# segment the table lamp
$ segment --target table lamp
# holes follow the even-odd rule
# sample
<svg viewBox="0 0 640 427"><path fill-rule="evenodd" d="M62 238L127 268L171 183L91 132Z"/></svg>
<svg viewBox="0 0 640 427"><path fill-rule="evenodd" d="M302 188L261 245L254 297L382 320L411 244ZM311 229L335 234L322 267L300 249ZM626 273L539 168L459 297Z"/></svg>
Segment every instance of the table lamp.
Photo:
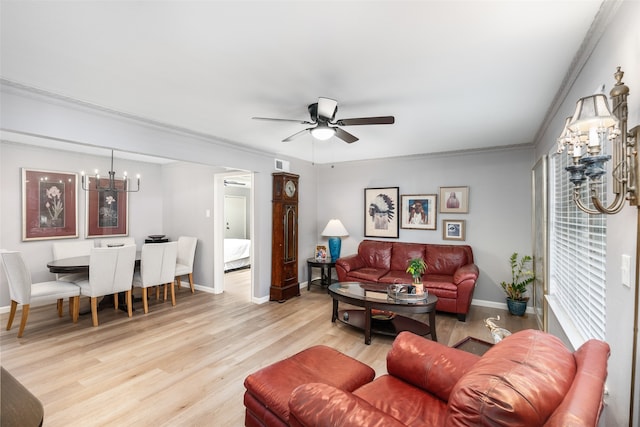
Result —
<svg viewBox="0 0 640 427"><path fill-rule="evenodd" d="M328 242L329 246L329 250L331 258L334 262L338 259L340 255L341 243L341 237L349 235L347 231L339 219L331 219L326 226L322 233L322 237L323 236L329 237Z"/></svg>

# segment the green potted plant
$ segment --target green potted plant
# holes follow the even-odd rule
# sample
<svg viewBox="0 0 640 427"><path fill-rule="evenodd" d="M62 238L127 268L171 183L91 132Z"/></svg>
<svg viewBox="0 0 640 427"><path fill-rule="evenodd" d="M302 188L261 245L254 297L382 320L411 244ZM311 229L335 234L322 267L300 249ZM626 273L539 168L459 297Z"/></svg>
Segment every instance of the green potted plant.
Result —
<svg viewBox="0 0 640 427"><path fill-rule="evenodd" d="M409 261L408 266L406 270L407 273L410 273L413 279L413 283L416 287L416 293L421 293L425 290L422 284L422 276L425 272L427 268L426 262L421 258L414 258Z"/></svg>
<svg viewBox="0 0 640 427"><path fill-rule="evenodd" d="M501 286L507 295L507 305L510 313L516 315L521 316L525 313L529 297L524 295L527 291L527 285L531 283L535 280L535 275L531 267L532 257L528 255L524 255L518 259L518 253L514 252L509 259L511 268L512 278L511 283L501 282Z"/></svg>

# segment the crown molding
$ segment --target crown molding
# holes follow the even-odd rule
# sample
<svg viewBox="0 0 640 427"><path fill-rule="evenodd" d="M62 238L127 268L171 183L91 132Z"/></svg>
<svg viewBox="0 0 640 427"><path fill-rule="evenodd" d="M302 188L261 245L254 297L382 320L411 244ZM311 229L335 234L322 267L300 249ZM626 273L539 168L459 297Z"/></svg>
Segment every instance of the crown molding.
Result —
<svg viewBox="0 0 640 427"><path fill-rule="evenodd" d="M554 117L555 117L581 72L591 56L596 46L616 13L621 5L622 0L604 0L596 14L593 21L573 59L552 102L549 107L541 124L534 138L535 145L542 144L541 140Z"/></svg>

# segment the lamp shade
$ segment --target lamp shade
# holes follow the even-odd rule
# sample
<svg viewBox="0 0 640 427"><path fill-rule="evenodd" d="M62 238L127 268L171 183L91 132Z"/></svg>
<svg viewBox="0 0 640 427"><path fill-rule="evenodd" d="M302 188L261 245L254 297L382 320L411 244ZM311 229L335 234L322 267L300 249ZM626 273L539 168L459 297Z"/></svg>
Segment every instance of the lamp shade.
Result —
<svg viewBox="0 0 640 427"><path fill-rule="evenodd" d="M333 237L339 237L348 236L348 233L346 229L339 219L331 219L326 226L322 233L322 236Z"/></svg>
<svg viewBox="0 0 640 427"><path fill-rule="evenodd" d="M574 132L586 133L592 128L602 127L606 128L614 126L618 121L610 112L606 96L602 94L597 94L579 99L576 104L576 109L569 125L569 129Z"/></svg>

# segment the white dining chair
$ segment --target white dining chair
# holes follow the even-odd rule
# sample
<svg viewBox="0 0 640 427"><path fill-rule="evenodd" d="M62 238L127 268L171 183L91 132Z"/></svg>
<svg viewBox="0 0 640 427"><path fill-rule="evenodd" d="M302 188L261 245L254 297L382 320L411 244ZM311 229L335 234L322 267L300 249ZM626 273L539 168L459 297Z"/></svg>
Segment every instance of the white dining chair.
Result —
<svg viewBox="0 0 640 427"><path fill-rule="evenodd" d="M133 286L142 288L142 295L144 314L148 313L148 294L147 290L149 287L165 285L165 300L166 298L166 287L170 286L172 306L176 305L175 297L174 282L178 242L169 242L167 243L155 243L145 244L142 246L140 268L139 272L134 272Z"/></svg>
<svg viewBox="0 0 640 427"><path fill-rule="evenodd" d="M14 319L18 304L22 304L22 316L17 337L22 338L31 306L40 305L47 303L57 302L59 317L62 317L62 302L65 298L69 298L70 311L74 323L78 321L80 288L76 284L63 281L52 281L32 283L31 275L25 264L20 252L14 251L1 251L2 264L8 281L11 304L9 317L6 329L10 330Z"/></svg>
<svg viewBox="0 0 640 427"><path fill-rule="evenodd" d="M178 248L175 275L175 279L177 282L177 287L181 288L181 282L180 280L181 276L188 275L191 291L193 294L195 291L193 280L193 267L197 242L197 237L180 236L178 239Z"/></svg>
<svg viewBox="0 0 640 427"><path fill-rule="evenodd" d="M116 294L120 292L126 292L126 301L129 317L132 317L132 300L131 291L135 264L136 248L134 244L118 247L93 248L90 255L89 270L89 279L75 283L80 287L80 295L90 297L93 326L98 326L97 303L98 296L114 295L114 308L118 310L118 298Z"/></svg>
<svg viewBox="0 0 640 427"><path fill-rule="evenodd" d="M100 243L100 247L116 247L130 245L136 245L134 237L123 237L121 238L114 238L102 239Z"/></svg>
<svg viewBox="0 0 640 427"><path fill-rule="evenodd" d="M82 256L89 256L91 250L94 246L94 241L90 240L79 240L75 241L55 242L52 245L53 259L56 260L67 258ZM70 282L85 280L88 278L88 273L56 273L56 279L58 280Z"/></svg>

